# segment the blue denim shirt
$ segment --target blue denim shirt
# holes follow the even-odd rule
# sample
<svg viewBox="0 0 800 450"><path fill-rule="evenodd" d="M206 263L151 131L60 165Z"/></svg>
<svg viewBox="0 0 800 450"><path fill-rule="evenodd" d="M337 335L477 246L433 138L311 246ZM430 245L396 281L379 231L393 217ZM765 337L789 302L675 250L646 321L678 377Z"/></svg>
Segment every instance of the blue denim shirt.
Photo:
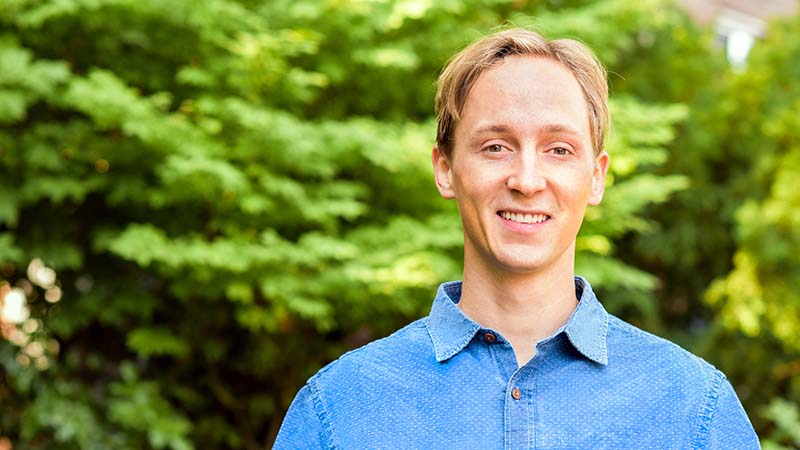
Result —
<svg viewBox="0 0 800 450"><path fill-rule="evenodd" d="M461 293L460 281L440 285L430 315L405 327L390 336L343 355L313 376L297 395L283 422L274 449L659 449L758 449L760 443L735 393L725 376L711 365L674 344L643 331L607 313L586 281L578 276L575 283L580 303L566 324L552 336L537 343L535 357L519 368L511 344L495 330L484 328L463 314L457 306Z"/></svg>

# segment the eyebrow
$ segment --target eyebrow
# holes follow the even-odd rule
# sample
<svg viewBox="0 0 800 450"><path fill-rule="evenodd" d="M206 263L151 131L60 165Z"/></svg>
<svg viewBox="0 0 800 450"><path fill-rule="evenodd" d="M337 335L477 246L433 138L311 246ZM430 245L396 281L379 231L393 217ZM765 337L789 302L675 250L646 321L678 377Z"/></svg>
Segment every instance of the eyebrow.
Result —
<svg viewBox="0 0 800 450"><path fill-rule="evenodd" d="M581 134L578 130L570 126L563 124L554 123L552 124L546 124L540 127L538 131L550 134L567 134L576 136L580 136ZM489 124L479 127L472 135L479 135L486 132L494 132L503 133L508 132L513 128L503 124Z"/></svg>
<svg viewBox="0 0 800 450"><path fill-rule="evenodd" d="M570 126L562 124L548 124L542 127L541 126L541 131L551 134L568 134L576 136L580 136L581 134L578 130Z"/></svg>
<svg viewBox="0 0 800 450"><path fill-rule="evenodd" d="M500 124L490 124L481 127L475 130L475 134L483 133L487 131L498 132L504 132L509 131L510 127Z"/></svg>

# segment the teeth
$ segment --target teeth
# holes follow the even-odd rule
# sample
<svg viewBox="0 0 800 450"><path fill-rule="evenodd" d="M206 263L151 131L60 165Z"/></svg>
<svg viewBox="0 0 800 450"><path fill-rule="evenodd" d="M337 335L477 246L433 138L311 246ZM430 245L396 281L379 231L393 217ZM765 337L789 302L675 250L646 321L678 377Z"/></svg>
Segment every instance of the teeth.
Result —
<svg viewBox="0 0 800 450"><path fill-rule="evenodd" d="M522 214L503 211L502 210L501 215L504 219L513 221L521 223L540 223L546 220L549 216L542 214Z"/></svg>

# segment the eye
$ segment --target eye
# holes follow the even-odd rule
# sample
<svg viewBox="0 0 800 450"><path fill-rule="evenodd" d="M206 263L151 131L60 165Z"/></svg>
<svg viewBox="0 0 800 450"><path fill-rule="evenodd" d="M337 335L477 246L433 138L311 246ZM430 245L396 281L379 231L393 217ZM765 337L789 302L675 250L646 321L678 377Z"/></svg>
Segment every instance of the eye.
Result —
<svg viewBox="0 0 800 450"><path fill-rule="evenodd" d="M550 150L557 155L561 156L565 156L570 154L569 150L563 147L556 147Z"/></svg>
<svg viewBox="0 0 800 450"><path fill-rule="evenodd" d="M484 148L484 150L490 153L498 153L502 152L504 148L502 145L498 144L493 144L488 146Z"/></svg>

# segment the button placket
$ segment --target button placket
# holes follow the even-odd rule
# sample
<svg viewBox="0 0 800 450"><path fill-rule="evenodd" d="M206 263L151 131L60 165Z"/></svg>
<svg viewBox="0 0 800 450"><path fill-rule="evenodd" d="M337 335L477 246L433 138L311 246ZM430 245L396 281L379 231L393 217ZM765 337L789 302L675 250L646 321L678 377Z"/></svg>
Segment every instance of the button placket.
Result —
<svg viewBox="0 0 800 450"><path fill-rule="evenodd" d="M529 368L518 368L507 382L505 393L505 411L504 442L505 448L530 448L535 430L533 430L533 412L532 408L533 396L533 391L529 390L532 379ZM523 392L522 387L527 389Z"/></svg>

